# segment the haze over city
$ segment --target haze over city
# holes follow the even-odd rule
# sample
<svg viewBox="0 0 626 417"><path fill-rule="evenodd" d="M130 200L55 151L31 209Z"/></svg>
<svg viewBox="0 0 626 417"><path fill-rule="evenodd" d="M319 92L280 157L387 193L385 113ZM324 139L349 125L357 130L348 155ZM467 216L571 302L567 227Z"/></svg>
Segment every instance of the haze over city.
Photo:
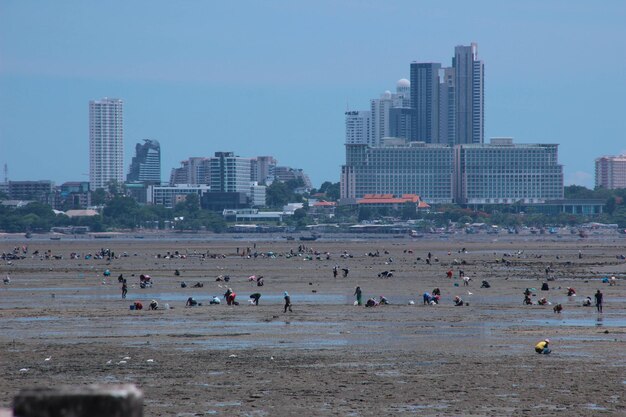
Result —
<svg viewBox="0 0 626 417"><path fill-rule="evenodd" d="M325 180L337 182L344 162L345 110L368 109L369 100L394 87L397 79L408 78L411 61L449 63L453 46L475 42L480 45L480 57L485 63L485 141L494 136L514 136L516 143L557 143L566 183L593 187L594 159L603 155L616 155L626 151L621 136L625 130L626 86L622 79L626 70L626 28L626 2L606 0L600 8L581 1L529 1L517 4L497 2L388 2L358 1L305 3L285 1L223 3L194 1L180 3L164 2L6 1L0 3L0 163L8 164L10 180L50 179L57 182L86 180L89 170L88 101L106 96L124 99L125 167L129 165L135 144L148 137L160 141L162 150L162 180L167 181L171 169L190 156L209 156L218 151L232 151L241 156L274 155L281 164L302 168L317 186Z"/></svg>

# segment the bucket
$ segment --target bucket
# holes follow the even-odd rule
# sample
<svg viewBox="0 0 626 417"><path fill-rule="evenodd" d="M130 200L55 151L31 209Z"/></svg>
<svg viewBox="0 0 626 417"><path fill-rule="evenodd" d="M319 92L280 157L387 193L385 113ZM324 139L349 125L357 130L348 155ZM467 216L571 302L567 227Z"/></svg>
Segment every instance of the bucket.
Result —
<svg viewBox="0 0 626 417"><path fill-rule="evenodd" d="M130 305L130 310L135 310L135 305L133 304L134 305Z"/></svg>

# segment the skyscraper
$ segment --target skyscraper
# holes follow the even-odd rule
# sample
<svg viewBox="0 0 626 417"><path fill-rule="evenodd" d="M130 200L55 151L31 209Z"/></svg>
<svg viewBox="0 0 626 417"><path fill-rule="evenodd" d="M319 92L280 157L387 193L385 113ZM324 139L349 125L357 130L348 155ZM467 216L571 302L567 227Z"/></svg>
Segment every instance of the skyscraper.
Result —
<svg viewBox="0 0 626 417"><path fill-rule="evenodd" d="M438 63L420 63L414 62L410 64L411 92L411 103L414 113L411 139L415 141L420 141L428 143L437 143L439 140L439 71L442 65Z"/></svg>
<svg viewBox="0 0 626 417"><path fill-rule="evenodd" d="M439 98L439 138L438 143L451 145L451 146L455 144L456 137L455 102L454 68L448 67L449 68L444 68L440 71Z"/></svg>
<svg viewBox="0 0 626 417"><path fill-rule="evenodd" d="M90 188L94 190L106 187L111 180L116 181L121 184L124 180L123 149L123 102L119 99L104 98L100 100L93 100L89 102L89 138L90 166L89 170Z"/></svg>
<svg viewBox="0 0 626 417"><path fill-rule="evenodd" d="M413 109L413 120L411 140L452 145L458 144L483 143L484 139L484 63L478 59L477 44L473 43L469 46L456 46L451 67L442 68L440 63L411 63L411 105Z"/></svg>
<svg viewBox="0 0 626 417"><path fill-rule="evenodd" d="M158 141L149 139L145 139L143 144L140 143L136 144L136 154L132 160L127 177L127 182L140 182L146 184L160 184L161 180L161 168L160 145Z"/></svg>
<svg viewBox="0 0 626 417"><path fill-rule="evenodd" d="M484 143L484 63L478 59L477 44L473 43L469 46L456 46L453 61L454 74L456 138L454 144Z"/></svg>

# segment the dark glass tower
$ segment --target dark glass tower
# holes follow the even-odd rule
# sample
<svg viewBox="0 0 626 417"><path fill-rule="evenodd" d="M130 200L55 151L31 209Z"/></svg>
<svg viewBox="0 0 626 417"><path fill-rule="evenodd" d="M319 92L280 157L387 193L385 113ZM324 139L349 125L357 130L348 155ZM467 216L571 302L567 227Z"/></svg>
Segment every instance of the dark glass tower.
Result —
<svg viewBox="0 0 626 417"><path fill-rule="evenodd" d="M419 63L415 62L410 64L410 100L413 111L411 140L416 141L422 141L428 143L437 143L439 139L439 71L441 67L441 63Z"/></svg>
<svg viewBox="0 0 626 417"><path fill-rule="evenodd" d="M127 182L132 183L155 184L157 185L161 183L161 158L160 145L158 141L149 139L145 139L143 144L139 143L136 146L136 155L133 157L127 177Z"/></svg>
<svg viewBox="0 0 626 417"><path fill-rule="evenodd" d="M455 144L484 143L484 63L478 59L477 44L473 43L469 46L456 46L453 61L455 97L455 119L456 125Z"/></svg>

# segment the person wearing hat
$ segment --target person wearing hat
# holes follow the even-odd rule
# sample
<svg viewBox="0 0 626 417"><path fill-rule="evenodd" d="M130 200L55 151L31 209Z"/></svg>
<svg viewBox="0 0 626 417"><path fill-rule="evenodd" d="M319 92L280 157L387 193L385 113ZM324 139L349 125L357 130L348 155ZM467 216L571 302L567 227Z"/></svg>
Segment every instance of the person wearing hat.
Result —
<svg viewBox="0 0 626 417"><path fill-rule="evenodd" d="M290 297L287 291L285 291L284 294L285 305L284 306L284 313L288 312L287 311L288 308L291 313L292 311Z"/></svg>
<svg viewBox="0 0 626 417"><path fill-rule="evenodd" d="M548 346L550 342L547 338L542 341L536 344L535 348L535 352L539 354L550 354L551 350Z"/></svg>

